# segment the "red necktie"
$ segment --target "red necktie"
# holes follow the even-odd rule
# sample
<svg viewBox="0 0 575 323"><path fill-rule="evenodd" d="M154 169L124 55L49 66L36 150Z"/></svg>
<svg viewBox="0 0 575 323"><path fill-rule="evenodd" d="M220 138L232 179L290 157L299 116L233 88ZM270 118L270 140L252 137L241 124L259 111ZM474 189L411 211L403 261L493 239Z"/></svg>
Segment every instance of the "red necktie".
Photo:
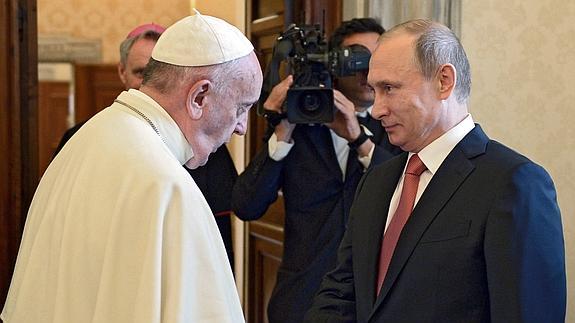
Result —
<svg viewBox="0 0 575 323"><path fill-rule="evenodd" d="M410 215L413 209L419 182L420 175L427 169L416 153L410 159L407 165L404 178L403 186L398 206L391 220L382 240L382 244L380 254L377 287L377 294L379 295L385 277L395 248L402 230Z"/></svg>

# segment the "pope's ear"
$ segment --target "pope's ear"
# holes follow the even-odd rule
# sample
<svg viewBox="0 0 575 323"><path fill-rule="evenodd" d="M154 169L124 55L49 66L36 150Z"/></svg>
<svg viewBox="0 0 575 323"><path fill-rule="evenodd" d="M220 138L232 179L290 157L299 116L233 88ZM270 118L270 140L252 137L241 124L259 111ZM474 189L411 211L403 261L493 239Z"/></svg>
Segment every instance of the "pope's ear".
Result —
<svg viewBox="0 0 575 323"><path fill-rule="evenodd" d="M186 109L188 114L192 119L197 120L201 118L203 110L206 104L206 98L208 94L212 91L212 83L208 80L199 80L190 87L187 98L186 103Z"/></svg>
<svg viewBox="0 0 575 323"><path fill-rule="evenodd" d="M439 94L440 100L446 100L452 93L455 87L456 83L456 71L454 66L450 64L445 64L440 67L438 74Z"/></svg>

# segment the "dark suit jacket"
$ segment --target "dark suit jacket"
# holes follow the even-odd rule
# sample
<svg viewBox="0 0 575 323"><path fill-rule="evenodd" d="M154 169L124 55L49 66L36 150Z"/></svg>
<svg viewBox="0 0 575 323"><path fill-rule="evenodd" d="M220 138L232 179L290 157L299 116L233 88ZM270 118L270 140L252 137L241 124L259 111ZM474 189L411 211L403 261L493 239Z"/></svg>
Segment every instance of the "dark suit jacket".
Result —
<svg viewBox="0 0 575 323"><path fill-rule="evenodd" d="M272 293L268 308L268 315L270 322L301 322L304 314L308 308L324 274L335 265L337 248L342 238L356 187L363 173L363 169L354 150L349 153L345 181L336 157L329 129L324 126L297 125L292 136L295 144L283 160L276 162L269 157L267 144L261 150L238 178L232 194L232 209L241 220L254 220L262 216L270 204L276 200L278 190L282 189L285 203L284 250L282 262L278 272L276 284ZM374 135L376 146L371 163L377 164L392 157L401 150L390 144L379 122L370 118L367 126Z"/></svg>
<svg viewBox="0 0 575 323"><path fill-rule="evenodd" d="M494 141L490 140L477 125L450 153L430 182L417 204L400 237L379 297L376 298L377 267L381 241L391 198L406 162L407 152L373 169L362 179L351 212L349 226L339 250L337 269L326 275L312 308L306 315L307 322L564 322L566 293L563 234L556 193L551 179L544 169L517 153Z"/></svg>
<svg viewBox="0 0 575 323"><path fill-rule="evenodd" d="M216 220L220 232L222 236L232 271L234 267L232 239L231 228L231 204L230 206L231 194L233 185L238 175L232 159L226 146L222 145L216 152L211 155L206 165L193 170L184 167L192 177L200 189L207 201ZM55 157L66 143L83 125L87 121L84 121L67 130L61 139L53 157Z"/></svg>
<svg viewBox="0 0 575 323"><path fill-rule="evenodd" d="M226 146L222 145L209 157L208 161L205 165L192 170L184 166L190 174L202 192L208 203L215 217L218 227L223 239L228 258L233 270L234 266L231 223L231 199L232 189L238 174L229 152Z"/></svg>

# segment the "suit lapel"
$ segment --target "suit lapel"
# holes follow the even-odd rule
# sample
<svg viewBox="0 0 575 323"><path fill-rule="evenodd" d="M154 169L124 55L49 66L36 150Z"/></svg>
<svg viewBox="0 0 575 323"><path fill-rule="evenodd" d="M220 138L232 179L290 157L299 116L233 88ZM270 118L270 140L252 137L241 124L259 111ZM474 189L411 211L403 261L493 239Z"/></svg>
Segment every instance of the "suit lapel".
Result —
<svg viewBox="0 0 575 323"><path fill-rule="evenodd" d="M348 180L357 173L362 171L363 170L361 164L358 159L357 152L354 150L350 150L348 156L346 168L345 178L346 182Z"/></svg>
<svg viewBox="0 0 575 323"><path fill-rule="evenodd" d="M333 145L333 141L331 137L331 133L328 127L317 125L307 126L309 130L304 132L308 139L317 150L321 158L333 173L339 175L339 178L344 177L339 166ZM346 166L346 180L357 172L364 170L358 159L356 151L350 151ZM361 124L367 127L373 134L375 142L378 142L382 136L383 130L379 121L374 119L369 115Z"/></svg>
<svg viewBox="0 0 575 323"><path fill-rule="evenodd" d="M374 119L370 116L366 119L365 123L361 123L366 126L372 134L374 138L375 142L379 142L379 141L383 134L383 129L379 120Z"/></svg>
<svg viewBox="0 0 575 323"><path fill-rule="evenodd" d="M389 293L401 271L419 242L422 236L443 207L458 189L475 167L470 160L480 154L484 153L488 139L479 126L476 126L452 151L447 157L431 180L412 213L401 234L392 259L381 291L374 306L374 311L380 305Z"/></svg>
<svg viewBox="0 0 575 323"><path fill-rule="evenodd" d="M358 250L365 250L359 255L357 263L362 264L356 268L359 272L357 276L358 293L364 294L356 298L363 300L370 300L370 307L375 300L379 257L381 242L391 199L403 170L408 154L404 153L396 158L389 160L385 165L382 172L372 176L376 182L377 191L363 193L369 197L367 203L361 203L366 208L354 210L355 203L352 207L352 213L361 212L359 216L369 218L369 221L365 221L366 226L361 228L357 236L362 241ZM372 172L378 172L377 168ZM368 178L373 175L368 174Z"/></svg>

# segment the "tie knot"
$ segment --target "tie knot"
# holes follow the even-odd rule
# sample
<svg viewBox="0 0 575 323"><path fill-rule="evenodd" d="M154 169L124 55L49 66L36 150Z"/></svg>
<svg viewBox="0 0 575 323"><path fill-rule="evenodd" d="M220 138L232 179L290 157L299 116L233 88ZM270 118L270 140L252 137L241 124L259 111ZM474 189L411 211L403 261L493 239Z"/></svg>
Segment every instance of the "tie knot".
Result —
<svg viewBox="0 0 575 323"><path fill-rule="evenodd" d="M427 168L423 162L421 160L417 154L415 154L409 159L406 170L406 174L412 174L410 175L420 176Z"/></svg>

